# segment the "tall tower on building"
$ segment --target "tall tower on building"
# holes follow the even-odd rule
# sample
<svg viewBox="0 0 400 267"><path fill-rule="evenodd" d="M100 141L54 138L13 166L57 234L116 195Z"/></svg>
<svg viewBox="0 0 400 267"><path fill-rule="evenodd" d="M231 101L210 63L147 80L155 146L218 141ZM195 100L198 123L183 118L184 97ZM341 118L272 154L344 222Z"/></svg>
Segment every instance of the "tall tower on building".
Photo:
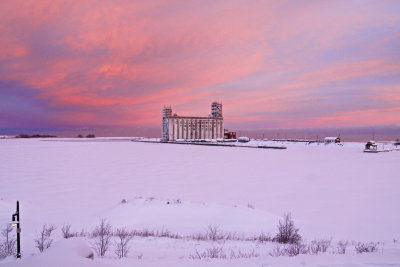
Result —
<svg viewBox="0 0 400 267"><path fill-rule="evenodd" d="M169 122L168 118L172 116L172 108L169 106L164 106L162 116L162 139L163 141L167 141L169 136L169 131L168 120Z"/></svg>
<svg viewBox="0 0 400 267"><path fill-rule="evenodd" d="M167 106L164 106L163 111L163 118L170 116L172 116L172 108L169 106L165 107Z"/></svg>
<svg viewBox="0 0 400 267"><path fill-rule="evenodd" d="M211 112L212 117L220 117L224 116L222 114L222 103L214 102L213 102L211 106L212 112L212 114Z"/></svg>

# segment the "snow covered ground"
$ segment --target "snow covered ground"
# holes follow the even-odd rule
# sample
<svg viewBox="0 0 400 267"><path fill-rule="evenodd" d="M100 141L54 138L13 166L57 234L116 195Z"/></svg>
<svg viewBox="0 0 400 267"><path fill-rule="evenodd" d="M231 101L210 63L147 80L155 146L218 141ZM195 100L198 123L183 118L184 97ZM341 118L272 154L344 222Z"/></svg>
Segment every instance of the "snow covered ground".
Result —
<svg viewBox="0 0 400 267"><path fill-rule="evenodd" d="M125 139L112 140L95 138L91 140L57 139L46 141L35 139L0 139L0 229L9 222L15 210L15 201L19 199L21 207L22 244L24 259L20 262L10 259L0 260L0 266L49 266L39 262L62 260L66 266L292 266L302 265L319 266L378 266L388 264L400 267L400 245L393 240L400 240L399 190L400 186L400 151L374 154L363 153L363 143L346 143L342 146L333 145L253 141L246 144L263 145L285 145L288 149L280 150L182 145L133 142ZM334 243L340 240L381 242L379 253L356 254L349 244L349 252L344 255L330 253L292 257L270 257L270 253L276 245L244 240L261 232L275 235L277 222L286 212L291 212L306 242L318 238L332 238ZM186 238L136 237L132 240L130 256L120 261L111 250L104 258L87 259L74 252L76 247L90 247L90 240L80 238L76 241L62 240L60 228L65 224L71 224L73 231L92 231L101 218L105 218L115 227L174 233ZM254 258L198 260L190 259L197 251L204 251L209 248L222 248L227 254L253 251L260 256ZM39 256L34 244L34 238L44 223L57 225L54 247ZM234 234L241 240L197 241L186 237L204 233L210 225L217 226L221 232Z"/></svg>

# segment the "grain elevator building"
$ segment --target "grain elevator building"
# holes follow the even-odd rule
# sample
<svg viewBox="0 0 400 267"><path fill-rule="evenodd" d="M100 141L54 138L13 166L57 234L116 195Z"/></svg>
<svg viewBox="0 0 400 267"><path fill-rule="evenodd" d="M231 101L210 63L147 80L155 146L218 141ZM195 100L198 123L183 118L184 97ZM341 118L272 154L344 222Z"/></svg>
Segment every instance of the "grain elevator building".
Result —
<svg viewBox="0 0 400 267"><path fill-rule="evenodd" d="M162 141L175 141L179 139L189 140L198 139L224 139L224 132L222 110L222 104L214 101L211 106L211 114L207 117L179 116L175 114L172 114L172 107L164 107L162 117Z"/></svg>

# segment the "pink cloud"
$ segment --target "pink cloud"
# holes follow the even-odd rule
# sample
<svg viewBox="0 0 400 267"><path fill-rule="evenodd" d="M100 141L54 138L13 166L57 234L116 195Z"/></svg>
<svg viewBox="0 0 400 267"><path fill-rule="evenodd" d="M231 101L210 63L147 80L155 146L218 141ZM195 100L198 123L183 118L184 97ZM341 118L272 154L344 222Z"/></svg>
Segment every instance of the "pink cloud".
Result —
<svg viewBox="0 0 400 267"><path fill-rule="evenodd" d="M299 125L298 120L284 114L309 108L309 103L329 100L332 96L323 93L332 90L345 91L355 87L354 80L370 77L381 89L386 81L382 76L391 76L387 92L371 89L370 98L375 107L365 113L371 115L371 124L396 122L397 109L384 107L389 99L394 106L400 81L394 77L400 73L400 66L390 42L399 41L399 35L388 30L398 25L399 13L393 11L400 8L396 2L347 5L344 1L329 3L314 1L300 4L289 1L272 2L268 1L244 2L220 1L92 1L76 2L42 1L26 1L22 4L6 1L1 3L0 30L0 49L5 52L0 55L0 80L18 81L38 91L37 98L47 101L48 109L54 110L58 122L65 116L65 123L74 123L70 119L71 114L83 114L78 124L91 125L124 125L135 124L158 125L161 107L166 103L180 108L178 113L201 114L207 112L210 101L218 99L224 101L227 121L236 122L257 121L264 123L269 120L281 120L284 125ZM315 116L303 122L308 125L347 124L356 119L357 108L365 99L360 98L354 108L354 114L347 110L331 110L330 116ZM377 27L384 29L385 35L358 51L352 47L364 37L364 31ZM383 121L372 112L390 114ZM141 114L142 119L132 119L136 114ZM387 55L380 55L381 50L389 51ZM277 115L273 116L262 115L269 112ZM342 49L346 55L338 54ZM332 83L339 84L334 89Z"/></svg>

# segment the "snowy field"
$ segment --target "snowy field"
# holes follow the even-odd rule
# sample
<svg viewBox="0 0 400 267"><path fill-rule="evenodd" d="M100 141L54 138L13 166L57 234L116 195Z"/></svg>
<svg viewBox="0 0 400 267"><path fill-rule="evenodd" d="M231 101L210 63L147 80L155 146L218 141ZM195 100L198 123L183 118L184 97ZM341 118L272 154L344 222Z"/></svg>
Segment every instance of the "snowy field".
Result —
<svg viewBox="0 0 400 267"><path fill-rule="evenodd" d="M0 229L10 222L11 214L15 212L15 201L20 200L23 260L19 262L9 257L0 262L1 266L230 266L400 266L400 238L400 168L400 150L374 154L363 153L364 143L346 143L342 146L317 144L261 142L257 145L285 145L287 150L180 145L133 142L123 139L111 141L96 139L76 142L72 139L43 141L36 139L0 139ZM95 255L94 261L84 257L90 249L91 239L82 237L65 240L61 236L62 225L70 224L73 232L91 232L103 217L115 228L126 227L133 230L175 234L181 238L135 236L130 243L131 248L128 258L118 259L111 249L103 259ZM273 257L269 255L277 244L270 242L261 243L250 239L263 233L272 236L276 234L278 221L289 211L306 243L316 239L332 239L332 248L327 253L289 257ZM56 225L54 246L40 254L33 241L44 223ZM209 226L216 226L219 232L236 237L229 240L196 240L192 237L204 234ZM196 253L219 247L227 254L227 259L192 259ZM367 241L380 242L378 252L358 254L354 251L354 243ZM349 241L348 252L344 255L335 253L335 244L341 240ZM257 254L253 257L230 258L241 252Z"/></svg>

